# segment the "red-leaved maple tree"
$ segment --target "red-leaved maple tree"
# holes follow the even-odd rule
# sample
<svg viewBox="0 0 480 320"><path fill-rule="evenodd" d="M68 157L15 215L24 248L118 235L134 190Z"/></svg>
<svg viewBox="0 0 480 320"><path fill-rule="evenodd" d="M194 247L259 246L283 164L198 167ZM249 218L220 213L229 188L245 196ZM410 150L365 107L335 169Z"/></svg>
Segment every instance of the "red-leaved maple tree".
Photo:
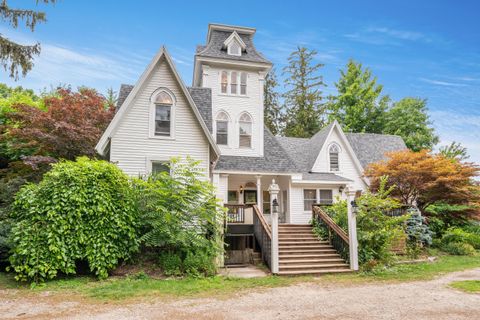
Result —
<svg viewBox="0 0 480 320"><path fill-rule="evenodd" d="M384 176L388 176L388 186L396 185L392 195L399 197L404 204L416 204L422 211L429 205L438 201L451 204L474 204L479 202L479 186L474 182L473 178L479 174L480 168L474 164L450 159L440 154L432 154L426 150L415 152L409 150L387 153L388 159L371 165L365 170L365 176L370 179L372 189L377 188L380 182L380 178Z"/></svg>
<svg viewBox="0 0 480 320"><path fill-rule="evenodd" d="M61 87L54 96L45 98L46 111L22 103L14 106L15 111L10 115L11 120L5 131L4 140L13 151L21 156L47 156L52 158L73 160L79 155L95 156L94 148L100 137L114 115L114 108L106 102L105 98L93 89L81 88L76 92Z"/></svg>

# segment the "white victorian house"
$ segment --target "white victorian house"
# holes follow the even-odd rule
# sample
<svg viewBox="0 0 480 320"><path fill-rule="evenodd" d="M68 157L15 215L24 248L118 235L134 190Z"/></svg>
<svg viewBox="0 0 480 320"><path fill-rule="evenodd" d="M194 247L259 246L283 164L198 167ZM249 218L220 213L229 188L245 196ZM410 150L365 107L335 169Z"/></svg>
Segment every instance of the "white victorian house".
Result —
<svg viewBox="0 0 480 320"><path fill-rule="evenodd" d="M255 28L210 24L205 45L198 46L195 54L192 87L187 87L180 77L165 47L161 48L135 85L121 85L117 113L101 138L96 148L99 153L106 156L127 174L136 176L168 169L164 166L173 157L192 157L200 161L206 175L217 188L217 197L230 208L231 224L243 225L227 232L230 254L226 261L240 262L255 259L257 251L275 273L326 272L343 268L343 263L330 243L321 243L311 235L312 204L330 204L338 197L347 198L346 190L363 192L368 186L368 182L363 176L363 170L368 164L384 159L385 152L404 149L406 145L399 136L373 134L345 133L335 121L309 139L274 136L264 125L263 89L265 76L272 67L272 63L256 50L253 42ZM274 179L278 185L278 212L280 225L274 233L270 224L271 198L268 189ZM272 242L267 246L254 226L258 223ZM270 256L271 246L276 257Z"/></svg>

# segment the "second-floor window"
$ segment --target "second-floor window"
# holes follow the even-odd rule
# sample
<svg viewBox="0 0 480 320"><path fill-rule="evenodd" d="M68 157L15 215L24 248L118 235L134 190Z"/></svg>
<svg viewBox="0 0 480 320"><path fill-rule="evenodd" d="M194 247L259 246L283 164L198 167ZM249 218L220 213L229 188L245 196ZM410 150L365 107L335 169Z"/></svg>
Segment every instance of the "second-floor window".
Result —
<svg viewBox="0 0 480 320"><path fill-rule="evenodd" d="M242 148L251 148L252 144L252 121L251 117L247 113L243 113L240 118L239 121L239 147Z"/></svg>
<svg viewBox="0 0 480 320"><path fill-rule="evenodd" d="M248 75L246 72L230 71L222 71L220 78L220 90L222 94L239 95L247 95L247 81Z"/></svg>
<svg viewBox="0 0 480 320"><path fill-rule="evenodd" d="M226 113L225 112L221 112L217 115L216 122L216 141L218 145L228 145L228 117Z"/></svg>

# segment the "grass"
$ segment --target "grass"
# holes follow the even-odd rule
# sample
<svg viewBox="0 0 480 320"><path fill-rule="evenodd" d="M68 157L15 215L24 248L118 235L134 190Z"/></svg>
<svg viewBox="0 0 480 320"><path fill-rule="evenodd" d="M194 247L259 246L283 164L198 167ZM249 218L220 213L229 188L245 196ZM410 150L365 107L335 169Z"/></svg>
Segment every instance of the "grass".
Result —
<svg viewBox="0 0 480 320"><path fill-rule="evenodd" d="M450 286L456 289L462 290L462 291L470 293L480 293L480 280L467 280L463 281L456 281L451 283Z"/></svg>
<svg viewBox="0 0 480 320"><path fill-rule="evenodd" d="M160 280L144 277L111 278L102 282L90 277L72 277L49 281L30 290L28 285L15 282L11 274L0 273L0 289L17 289L34 293L44 291L56 292L60 294L76 294L94 299L111 301L150 296L160 296L165 298L186 297L226 297L250 289L257 289L277 287L283 287L302 282L329 283L342 283L397 282L429 280L435 277L449 272L460 271L480 266L480 256L446 256L440 256L435 263L423 263L407 265L399 265L373 272L323 276L318 278L308 277L281 277L273 276L245 279L224 277L172 279ZM476 284L467 283L467 287L479 286L478 280Z"/></svg>

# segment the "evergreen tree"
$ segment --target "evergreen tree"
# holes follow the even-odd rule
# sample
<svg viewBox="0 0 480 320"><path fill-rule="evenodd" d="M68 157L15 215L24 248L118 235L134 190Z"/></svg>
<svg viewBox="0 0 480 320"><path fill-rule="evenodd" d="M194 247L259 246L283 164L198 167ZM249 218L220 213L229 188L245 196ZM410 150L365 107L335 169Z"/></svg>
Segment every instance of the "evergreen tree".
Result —
<svg viewBox="0 0 480 320"><path fill-rule="evenodd" d="M330 98L328 105L329 117L329 121L337 120L342 126L345 131L354 132L358 132L381 133L383 129L385 110L387 109L389 100L388 96L381 96L383 86L378 84L376 77L372 77L372 72L367 68L362 70L362 65L352 60L347 63L346 70L340 70L341 76L339 80L335 85L339 95Z"/></svg>
<svg viewBox="0 0 480 320"><path fill-rule="evenodd" d="M282 110L279 100L279 94L276 90L278 83L274 68L265 76L264 93L264 123L270 130L274 135L280 134L282 129L281 126Z"/></svg>
<svg viewBox="0 0 480 320"><path fill-rule="evenodd" d="M18 79L19 67L24 77L28 71L30 71L33 65L32 61L34 55L38 55L40 52L40 44L38 43L31 45L22 45L12 41L0 34L0 63L7 72L8 69L9 76L15 79ZM46 21L45 13L32 10L17 9L13 9L9 7L6 0L0 0L0 19L7 22L12 27L15 29L18 27L19 20L22 20L29 29L33 32L37 23ZM56 0L37 0L37 2L51 3L55 3Z"/></svg>
<svg viewBox="0 0 480 320"><path fill-rule="evenodd" d="M395 103L391 109L386 114L386 121L383 133L389 134L393 134L401 136L405 142L408 148L414 151L419 151L423 149L432 149L434 145L438 143L439 139L431 125L425 99L407 97Z"/></svg>
<svg viewBox="0 0 480 320"><path fill-rule="evenodd" d="M320 89L324 84L322 76L318 75L318 71L324 65L320 63L314 64L313 61L317 52L303 47L298 47L298 49L290 54L288 60L288 64L283 70L283 74L287 76L285 80L285 86L290 89L284 93L286 113L286 120L284 133L286 136L299 137L310 137L316 133L324 124L324 106L322 103L322 93Z"/></svg>
<svg viewBox="0 0 480 320"><path fill-rule="evenodd" d="M108 90L107 88L107 93L105 97L106 103L106 108L112 108L116 107L117 101L118 101L118 97L117 92L112 89L114 88L109 88Z"/></svg>

